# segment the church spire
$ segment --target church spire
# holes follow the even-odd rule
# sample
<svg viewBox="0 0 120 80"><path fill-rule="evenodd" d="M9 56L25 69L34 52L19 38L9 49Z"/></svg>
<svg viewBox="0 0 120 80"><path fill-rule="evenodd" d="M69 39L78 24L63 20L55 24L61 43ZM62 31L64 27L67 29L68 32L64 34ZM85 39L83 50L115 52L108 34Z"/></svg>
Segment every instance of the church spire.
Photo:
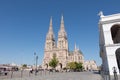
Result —
<svg viewBox="0 0 120 80"><path fill-rule="evenodd" d="M67 35L65 30L64 23L63 15L62 14L61 19L60 30L59 29L58 37L62 37L67 39Z"/></svg>
<svg viewBox="0 0 120 80"><path fill-rule="evenodd" d="M63 15L62 14L61 19L60 30L60 32L65 32L64 23Z"/></svg>
<svg viewBox="0 0 120 80"><path fill-rule="evenodd" d="M77 50L76 43L75 44L75 50Z"/></svg>
<svg viewBox="0 0 120 80"><path fill-rule="evenodd" d="M53 33L52 22L52 15L50 21L49 29L48 33L54 34Z"/></svg>
<svg viewBox="0 0 120 80"><path fill-rule="evenodd" d="M62 14L61 18L60 31L59 29L58 36L58 42L57 40L58 44L57 42L57 47L61 49L65 49L68 50L68 45L67 36L64 26L64 21L63 16Z"/></svg>
<svg viewBox="0 0 120 80"><path fill-rule="evenodd" d="M50 19L49 31L48 29L47 39L54 39L54 36L52 24L52 16Z"/></svg>

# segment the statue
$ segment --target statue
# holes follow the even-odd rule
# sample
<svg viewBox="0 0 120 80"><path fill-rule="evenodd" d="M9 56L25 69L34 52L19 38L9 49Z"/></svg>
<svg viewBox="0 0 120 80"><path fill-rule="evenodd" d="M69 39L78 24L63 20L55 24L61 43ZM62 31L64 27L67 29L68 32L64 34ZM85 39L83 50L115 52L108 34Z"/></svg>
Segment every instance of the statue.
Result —
<svg viewBox="0 0 120 80"><path fill-rule="evenodd" d="M98 15L101 17L104 17L103 12L101 10Z"/></svg>

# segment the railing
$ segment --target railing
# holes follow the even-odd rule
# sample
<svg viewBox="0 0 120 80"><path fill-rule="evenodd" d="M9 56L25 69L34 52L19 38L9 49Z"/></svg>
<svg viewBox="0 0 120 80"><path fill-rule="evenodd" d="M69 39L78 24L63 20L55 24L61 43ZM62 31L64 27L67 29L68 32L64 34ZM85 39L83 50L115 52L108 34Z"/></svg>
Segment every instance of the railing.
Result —
<svg viewBox="0 0 120 80"><path fill-rule="evenodd" d="M110 80L110 76L106 70L106 72L102 71L101 70L101 75L103 79L104 80Z"/></svg>
<svg viewBox="0 0 120 80"><path fill-rule="evenodd" d="M101 71L101 75L103 79L104 80L120 80L120 74L118 77L117 72L117 71L115 67L113 67L113 75L109 75L109 72L105 71L107 72L103 71Z"/></svg>
<svg viewBox="0 0 120 80"><path fill-rule="evenodd" d="M118 75L117 74L116 67L113 67L113 68L114 80L118 80Z"/></svg>

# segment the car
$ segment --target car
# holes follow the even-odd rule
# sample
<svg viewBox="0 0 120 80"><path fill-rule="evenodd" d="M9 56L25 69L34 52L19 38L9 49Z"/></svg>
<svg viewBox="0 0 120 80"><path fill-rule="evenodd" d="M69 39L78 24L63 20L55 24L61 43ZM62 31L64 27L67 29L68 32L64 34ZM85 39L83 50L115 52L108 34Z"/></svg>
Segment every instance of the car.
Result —
<svg viewBox="0 0 120 80"><path fill-rule="evenodd" d="M6 75L4 76L8 75L8 71L0 71L0 75Z"/></svg>
<svg viewBox="0 0 120 80"><path fill-rule="evenodd" d="M50 72L59 72L59 70L53 69L49 69Z"/></svg>
<svg viewBox="0 0 120 80"><path fill-rule="evenodd" d="M9 72L10 71L8 71L4 68L0 68L0 75L4 75L7 76Z"/></svg>

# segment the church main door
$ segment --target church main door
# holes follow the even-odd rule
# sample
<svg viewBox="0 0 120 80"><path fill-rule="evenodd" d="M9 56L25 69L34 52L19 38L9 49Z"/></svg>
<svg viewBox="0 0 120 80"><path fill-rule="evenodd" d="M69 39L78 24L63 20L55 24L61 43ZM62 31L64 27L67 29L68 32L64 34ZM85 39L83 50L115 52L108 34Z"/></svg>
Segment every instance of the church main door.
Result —
<svg viewBox="0 0 120 80"><path fill-rule="evenodd" d="M62 63L59 63L60 67L61 70L62 68Z"/></svg>
<svg viewBox="0 0 120 80"><path fill-rule="evenodd" d="M120 49L119 47L116 51L116 58L119 70L120 72Z"/></svg>
<svg viewBox="0 0 120 80"><path fill-rule="evenodd" d="M48 69L48 64L46 62L45 67L45 69Z"/></svg>

